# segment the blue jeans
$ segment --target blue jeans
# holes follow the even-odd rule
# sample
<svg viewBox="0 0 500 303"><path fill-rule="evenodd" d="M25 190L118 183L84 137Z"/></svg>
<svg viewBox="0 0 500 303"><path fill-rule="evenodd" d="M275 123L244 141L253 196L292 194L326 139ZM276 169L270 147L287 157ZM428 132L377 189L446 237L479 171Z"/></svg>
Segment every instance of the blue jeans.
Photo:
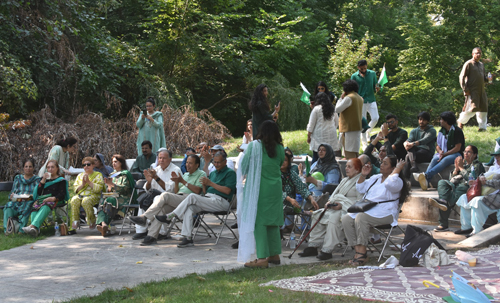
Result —
<svg viewBox="0 0 500 303"><path fill-rule="evenodd" d="M454 164L455 157L456 158L462 155L460 153L456 153L446 156L443 158L438 163L439 155L439 154L435 153L426 171L426 178L429 183L433 176L439 173L445 169L447 167L453 164Z"/></svg>

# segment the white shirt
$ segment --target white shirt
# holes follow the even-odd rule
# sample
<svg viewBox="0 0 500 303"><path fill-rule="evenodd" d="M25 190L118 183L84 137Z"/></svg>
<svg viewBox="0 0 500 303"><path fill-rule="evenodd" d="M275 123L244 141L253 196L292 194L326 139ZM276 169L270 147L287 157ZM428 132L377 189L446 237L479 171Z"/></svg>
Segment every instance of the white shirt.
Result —
<svg viewBox="0 0 500 303"><path fill-rule="evenodd" d="M331 145L334 151L340 150L339 144L337 136L338 117L338 113L333 113L331 120L325 120L323 114L323 110L321 105L314 107L310 115L309 122L307 126L307 131L312 133L311 136L310 150L318 152L317 151L320 145L324 143Z"/></svg>
<svg viewBox="0 0 500 303"><path fill-rule="evenodd" d="M233 161L231 159L227 158L227 167L232 168L230 169L235 170L235 165ZM208 173L209 171L208 175L210 175L210 173L216 170L215 165L214 167L213 163L210 163L208 167Z"/></svg>
<svg viewBox="0 0 500 303"><path fill-rule="evenodd" d="M157 175L165 184L165 189L164 189L153 179L151 182L150 190L153 189L159 190L161 192L169 192L173 193L175 184L171 179L171 173L174 172L178 175L182 176L182 172L180 168L171 162L170 165L165 168L167 169L163 170L160 165L153 169L155 170ZM148 183L145 183L143 188L147 191L149 190L146 188L147 184Z"/></svg>
<svg viewBox="0 0 500 303"><path fill-rule="evenodd" d="M400 193L403 187L403 181L399 178L399 174L394 174L387 177L385 181L381 184L382 174L377 174L366 180L362 184L356 183L356 189L363 195L369 188L368 194L364 197L370 201L377 202L391 200L396 200L393 202L388 202L379 204L364 213L375 218L382 218L392 214L393 220L392 226L396 226L399 214L398 212L398 208ZM348 213L352 218L356 217L357 213ZM375 181L375 185L370 188L370 187Z"/></svg>

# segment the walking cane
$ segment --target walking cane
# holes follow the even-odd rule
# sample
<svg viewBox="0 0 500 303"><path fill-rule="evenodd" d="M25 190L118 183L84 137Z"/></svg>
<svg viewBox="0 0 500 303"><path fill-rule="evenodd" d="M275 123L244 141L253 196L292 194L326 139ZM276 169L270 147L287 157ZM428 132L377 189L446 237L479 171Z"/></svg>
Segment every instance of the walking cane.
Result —
<svg viewBox="0 0 500 303"><path fill-rule="evenodd" d="M320 221L325 213L327 209L328 208L324 208L324 209L321 213L317 221L311 228L308 233L304 236L300 242L296 247L292 253L287 257L290 259L296 251L305 240L307 237L315 227Z"/></svg>

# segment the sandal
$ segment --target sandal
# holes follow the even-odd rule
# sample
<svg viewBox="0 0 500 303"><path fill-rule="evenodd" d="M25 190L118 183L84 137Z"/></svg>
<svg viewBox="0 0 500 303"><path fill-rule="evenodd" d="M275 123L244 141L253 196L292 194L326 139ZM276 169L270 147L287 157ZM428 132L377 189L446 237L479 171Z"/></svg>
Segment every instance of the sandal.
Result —
<svg viewBox="0 0 500 303"><path fill-rule="evenodd" d="M366 251L364 254L359 252L355 252L355 257L350 261L349 262L350 265L355 266L362 266L367 263L368 259L368 257ZM360 257L356 258L356 255L360 255Z"/></svg>

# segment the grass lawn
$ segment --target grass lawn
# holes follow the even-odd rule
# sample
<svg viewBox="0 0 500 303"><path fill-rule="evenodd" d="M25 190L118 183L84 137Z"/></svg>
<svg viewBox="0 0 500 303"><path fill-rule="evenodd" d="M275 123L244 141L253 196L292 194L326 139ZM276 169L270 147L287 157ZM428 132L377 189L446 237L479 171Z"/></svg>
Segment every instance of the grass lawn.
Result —
<svg viewBox="0 0 500 303"><path fill-rule="evenodd" d="M495 139L500 137L500 132L499 134L500 127L488 127L486 132L477 133L477 126L464 127L464 132L466 145L475 145L479 151L479 158L481 162L488 162L492 158L488 155L494 150L495 144ZM307 132L304 130L300 131L282 132L284 146L290 148L296 155L305 154L312 156L312 151L309 150L309 146L306 141L307 137ZM228 152L229 156L237 156L238 154L236 147L242 143L242 137L234 138L225 142L224 146ZM371 134L373 135L380 131L380 128L372 130ZM403 127L408 133L414 128L412 127ZM436 130L439 131L440 127L436 127Z"/></svg>
<svg viewBox="0 0 500 303"><path fill-rule="evenodd" d="M227 271L217 271L203 275L191 274L182 278L175 278L159 282L152 282L141 284L133 288L124 288L120 290L108 290L94 297L84 297L73 299L68 302L149 302L202 302L206 303L215 302L346 302L356 302L365 301L356 297L324 295L308 292L302 292L286 290L273 287L260 287L259 284L274 280L303 276L309 276L327 271L344 268L342 264L323 263L319 264L277 266L267 269L242 269Z"/></svg>

